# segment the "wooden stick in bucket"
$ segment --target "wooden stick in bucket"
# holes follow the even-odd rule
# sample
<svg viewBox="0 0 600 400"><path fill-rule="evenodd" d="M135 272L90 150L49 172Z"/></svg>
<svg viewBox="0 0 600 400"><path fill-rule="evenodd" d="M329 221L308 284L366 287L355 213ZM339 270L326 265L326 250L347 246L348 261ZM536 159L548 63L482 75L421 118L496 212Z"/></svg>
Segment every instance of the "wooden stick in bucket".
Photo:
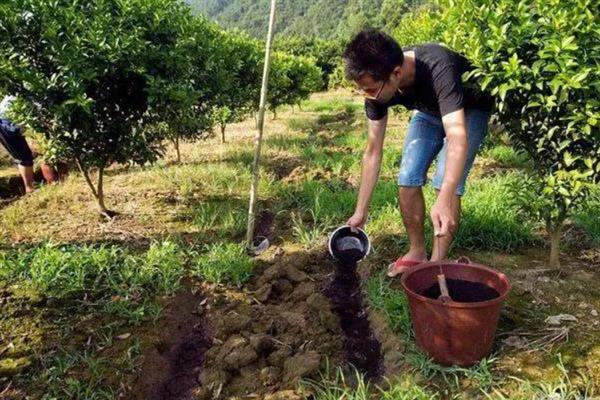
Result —
<svg viewBox="0 0 600 400"><path fill-rule="evenodd" d="M439 239L440 236L436 234L438 253L438 258L440 273L437 277L438 284L440 289L440 296L437 298L444 303L446 303L453 300L452 299L449 294L445 274L443 273L441 261L441 253Z"/></svg>

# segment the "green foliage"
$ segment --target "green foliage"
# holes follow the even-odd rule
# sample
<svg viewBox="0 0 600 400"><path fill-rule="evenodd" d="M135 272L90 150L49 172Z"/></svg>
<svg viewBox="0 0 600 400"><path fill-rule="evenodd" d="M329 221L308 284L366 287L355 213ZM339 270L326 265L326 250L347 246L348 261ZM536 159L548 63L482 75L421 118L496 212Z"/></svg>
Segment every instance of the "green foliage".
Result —
<svg viewBox="0 0 600 400"><path fill-rule="evenodd" d="M441 13L440 9L434 4L427 4L407 12L401 19L395 19L396 22L392 25L392 35L398 42L401 46L414 45L430 42L437 42L441 41L445 26L443 21L440 17Z"/></svg>
<svg viewBox="0 0 600 400"><path fill-rule="evenodd" d="M196 71L191 67L195 60L191 56L203 54L203 42L197 43L190 33L194 28L194 22L186 7L175 0L150 0L85 2L30 0L17 0L0 7L0 85L22 100L19 113L25 122L51 139L53 144L62 147L69 157L77 160L85 175L93 168L99 168L98 186L94 188L88 174L86 178L102 212L107 213L103 202L102 171L112 162L141 164L155 160L160 153L160 136L152 129L145 129L145 122L168 121L172 127L185 121L189 122L195 95L192 79ZM175 102L175 107L165 106Z"/></svg>
<svg viewBox="0 0 600 400"><path fill-rule="evenodd" d="M301 35L326 39L339 38L346 38L360 29L367 27L374 27L391 29L402 17L405 12L416 7L424 1L420 0L410 0L404 1L390 0L281 0L277 3L276 33L286 36ZM253 36L262 39L266 36L270 1L263 0L186 0L193 10L216 20L224 26L229 28L236 27L244 30Z"/></svg>
<svg viewBox="0 0 600 400"><path fill-rule="evenodd" d="M314 60L309 58L292 56L282 53L275 52L273 55L271 73L269 79L268 101L270 109L275 110L280 106L285 104L290 105L298 104L302 101L307 99L311 93L318 90L322 85L321 76L321 72L315 64Z"/></svg>
<svg viewBox="0 0 600 400"><path fill-rule="evenodd" d="M590 240L593 244L600 245L600 224L598 224L598 217L600 214L600 187L598 187L593 194L591 199L581 212L576 213L573 217L574 222L585 230Z"/></svg>
<svg viewBox="0 0 600 400"><path fill-rule="evenodd" d="M529 161L529 157L525 151L517 149L513 148L515 147L504 145L498 145L487 149L483 152L483 156L490 158L497 162L506 167L515 167L517 168L526 166Z"/></svg>
<svg viewBox="0 0 600 400"><path fill-rule="evenodd" d="M19 0L2 9L1 19L2 35L2 62L0 66L2 85L27 102L21 111L25 120L38 130L56 138L87 165L101 167L112 161L124 162L152 160L157 154L149 137L143 138L141 130L135 128L148 108L151 79L167 78L155 63L168 57L162 52L177 36L176 28L165 28L184 22L185 10L174 2L159 0L152 1L75 3L63 1ZM44 43L44 46L32 47L30 43Z"/></svg>
<svg viewBox="0 0 600 400"><path fill-rule="evenodd" d="M154 161L162 153L162 141L170 138L178 146L180 140L193 139L203 135L216 123L224 133L226 124L242 119L258 107L264 52L260 43L238 32L224 32L201 17L193 17L186 6L175 0L135 0L127 3L116 0L87 3L66 1L18 0L0 9L0 87L20 98L18 112L22 120L46 136L45 144L50 158L71 158L77 161L96 200L101 214L111 216L104 204L103 170L114 162L143 164ZM321 72L312 59L277 54L273 63L270 104L273 109L283 104L295 104L322 87ZM91 172L98 169L97 183L92 183ZM33 42L44 46L30 46Z"/></svg>
<svg viewBox="0 0 600 400"><path fill-rule="evenodd" d="M5 278L26 280L41 294L46 296L66 299L88 297L95 299L105 299L116 295L124 299L138 297L148 293L171 294L179 288L179 282L183 274L184 260L182 250L174 243L166 241L162 243L154 243L144 255L127 254L115 246L75 246L46 244L32 249L15 252L0 252L0 275Z"/></svg>
<svg viewBox="0 0 600 400"><path fill-rule="evenodd" d="M213 121L220 126L224 141L224 131L227 124L239 121L246 117L258 108L264 60L264 50L260 44L243 33L235 31L230 32L222 31L218 38L220 46L215 46L215 52L214 56L215 64L211 69L213 79L217 82L213 101L215 105L212 111Z"/></svg>
<svg viewBox="0 0 600 400"><path fill-rule="evenodd" d="M375 385L368 381L358 372L354 371L355 375L349 379L345 375L343 370L339 368L332 373L327 366L327 370L323 373L320 381L307 381L301 382L301 387L306 389L315 395L311 396L316 400L368 400L372 399L393 400L437 400L441 397L436 393L434 393L419 385L412 377L406 377L392 381L387 380L383 386Z"/></svg>
<svg viewBox="0 0 600 400"><path fill-rule="evenodd" d="M536 207L530 208L535 216L544 221L549 232L556 236L552 243L552 264L558 264L558 234L564 220L586 201L595 183L600 182L600 74L600 29L594 1L584 0L523 2L518 0L454 0L443 3L447 11L444 16L444 22L448 29L445 35L448 44L462 52L473 61L476 69L463 78L476 83L496 97L500 121L504 124L514 143L527 152L535 164L535 175L531 184L535 189Z"/></svg>
<svg viewBox="0 0 600 400"><path fill-rule="evenodd" d="M512 251L534 243L533 231L534 227L530 220L520 210L519 206L509 200L515 186L519 186L519 193L530 196L534 196L533 189L523 182L521 174L508 174L483 179L473 182L467 187L468 193L463 199L463 213L454 246L461 248L498 250L505 251Z"/></svg>
<svg viewBox="0 0 600 400"><path fill-rule="evenodd" d="M338 40L325 40L313 37L301 36L284 36L282 37L276 37L274 47L278 51L288 54L313 58L317 67L321 68L322 76L322 84L320 90L326 89L329 85L329 77L334 71L338 63L340 63L343 50L343 42Z"/></svg>
<svg viewBox="0 0 600 400"><path fill-rule="evenodd" d="M206 252L198 257L192 269L193 274L199 278L218 284L230 282L240 286L249 278L252 272L254 264L252 260L246 253L244 246L233 243L217 243L206 247Z"/></svg>
<svg viewBox="0 0 600 400"><path fill-rule="evenodd" d="M372 277L368 280L366 289L370 305L384 315L388 323L394 331L402 334L405 339L409 341L412 336L412 330L407 298L403 291L392 288L392 282L382 273Z"/></svg>
<svg viewBox="0 0 600 400"><path fill-rule="evenodd" d="M221 50L223 46L221 39L222 34L217 26L200 17L194 18L180 10L180 16L177 20L161 18L149 28L149 32L156 37L164 36L170 39L157 43L157 48L149 61L148 79L149 107L149 128L145 131L155 133L157 137L174 140L188 140L198 138L210 130L213 124L210 114L216 98L224 86L223 79L217 79L221 75L205 73L223 68L217 63L230 61L232 57L222 57ZM168 24L179 23L176 30Z"/></svg>
<svg viewBox="0 0 600 400"><path fill-rule="evenodd" d="M345 72L345 62L340 58L337 62L334 69L330 75L328 85L328 89L347 88L351 89L355 87L354 83L347 80Z"/></svg>

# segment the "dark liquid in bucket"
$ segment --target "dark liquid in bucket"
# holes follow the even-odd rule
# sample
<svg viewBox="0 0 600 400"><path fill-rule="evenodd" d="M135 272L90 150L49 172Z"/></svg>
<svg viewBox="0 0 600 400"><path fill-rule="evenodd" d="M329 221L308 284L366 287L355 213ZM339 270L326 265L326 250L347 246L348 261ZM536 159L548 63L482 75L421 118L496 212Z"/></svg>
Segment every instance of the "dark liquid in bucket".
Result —
<svg viewBox="0 0 600 400"><path fill-rule="evenodd" d="M453 301L469 303L486 301L494 299L501 295L494 289L486 285L481 283L455 279L447 279L446 280L450 296ZM428 288L419 294L432 299L438 299L441 293L437 281Z"/></svg>
<svg viewBox="0 0 600 400"><path fill-rule="evenodd" d="M364 252L359 249L350 248L352 249L339 250L336 255L344 267L349 266L353 266L359 260L364 256Z"/></svg>

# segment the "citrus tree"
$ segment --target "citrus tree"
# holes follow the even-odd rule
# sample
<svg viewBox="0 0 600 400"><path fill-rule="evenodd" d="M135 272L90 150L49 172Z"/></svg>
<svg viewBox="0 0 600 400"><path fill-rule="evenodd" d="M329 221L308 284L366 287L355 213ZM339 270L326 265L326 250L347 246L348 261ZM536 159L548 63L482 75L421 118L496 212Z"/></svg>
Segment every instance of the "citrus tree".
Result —
<svg viewBox="0 0 600 400"><path fill-rule="evenodd" d="M113 214L104 204L103 172L113 162L142 164L156 159L160 153L161 136L145 128L145 123L159 107L151 104L164 93L175 64L170 58L174 56L181 61L177 47L188 23L189 13L186 7L175 0L137 0L125 1L111 0L84 2L64 0L16 0L0 5L0 85L23 100L22 118L35 129L42 132L56 144L62 146L72 159L76 161L95 198L100 213L109 217ZM97 173L96 183L91 177L94 169ZM177 85L182 83L176 78Z"/></svg>
<svg viewBox="0 0 600 400"><path fill-rule="evenodd" d="M598 3L594 0L443 0L444 24L448 27L444 36L446 43L466 55L477 67L463 78L477 84L494 95L497 101L497 113L516 146L527 151L535 164L534 175L530 177L529 185L516 193L531 214L543 221L551 238L551 265L558 265L561 233L564 222L578 208L585 204L600 179L600 59L600 26L598 16ZM524 195L527 190L533 190L533 196Z"/></svg>
<svg viewBox="0 0 600 400"><path fill-rule="evenodd" d="M260 85L264 60L264 50L257 41L238 31L221 31L218 37L220 46L215 46L215 62L213 66L211 75L218 84L214 96L214 107L212 111L213 122L220 128L221 141L225 143L225 134L226 126L231 123L241 121L249 115L258 110L258 106L260 91Z"/></svg>
<svg viewBox="0 0 600 400"><path fill-rule="evenodd" d="M327 89L329 82L329 77L334 71L342 55L344 44L341 40L328 40L306 36L279 36L275 42L275 50L292 55L313 58L317 67L321 69L322 85L319 90Z"/></svg>
<svg viewBox="0 0 600 400"><path fill-rule="evenodd" d="M395 18L395 24L390 26L392 36L396 39L401 46L413 45L417 45L429 42L441 42L445 28L442 16L442 9L436 3L428 3L405 12L401 19Z"/></svg>
<svg viewBox="0 0 600 400"><path fill-rule="evenodd" d="M277 52L273 55L271 75L269 81L268 104L276 119L276 111L279 106L284 105L295 105L308 98L310 94L322 88L321 72L312 58L299 57Z"/></svg>
<svg viewBox="0 0 600 400"><path fill-rule="evenodd" d="M146 64L151 66L148 76L149 83L148 88L149 99L148 120L148 129L173 143L177 154L177 162L181 161L179 146L180 141L197 139L212 129L213 122L210 116L211 110L215 103L215 95L222 84L210 72L218 61L219 50L222 46L220 42L220 28L201 17L193 17L187 13L182 13L179 17L179 25L175 26L169 25L175 22L170 19L161 19L147 21L153 25L147 28L155 35L163 34L171 39L159 42L147 54Z"/></svg>

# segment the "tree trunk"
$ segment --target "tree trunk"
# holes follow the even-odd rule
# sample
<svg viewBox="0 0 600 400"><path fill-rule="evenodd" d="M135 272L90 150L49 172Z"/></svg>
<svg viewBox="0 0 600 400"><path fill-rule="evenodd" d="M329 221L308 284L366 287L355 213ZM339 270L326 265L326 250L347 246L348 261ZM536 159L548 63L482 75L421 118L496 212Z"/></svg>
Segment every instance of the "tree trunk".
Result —
<svg viewBox="0 0 600 400"><path fill-rule="evenodd" d="M226 124L222 124L224 123L220 124L221 132L221 143L225 143L225 134Z"/></svg>
<svg viewBox="0 0 600 400"><path fill-rule="evenodd" d="M560 245L562 233L562 221L553 227L548 227L548 233L550 234L551 242L550 261L550 265L552 268L556 268L560 267Z"/></svg>
<svg viewBox="0 0 600 400"><path fill-rule="evenodd" d="M100 167L98 171L98 175L97 198L97 203L99 210L102 214L107 215L108 211L104 203L103 179L104 175L104 167Z"/></svg>
<svg viewBox="0 0 600 400"><path fill-rule="evenodd" d="M180 164L181 162L181 158L179 142L179 138L177 137L175 137L173 141L174 146L176 151L177 163Z"/></svg>
<svg viewBox="0 0 600 400"><path fill-rule="evenodd" d="M276 120L277 119L277 115L276 108L273 108L273 120Z"/></svg>
<svg viewBox="0 0 600 400"><path fill-rule="evenodd" d="M90 189L91 190L97 205L99 213L103 216L108 218L112 218L116 213L112 211L107 209L104 203L103 180L104 167L99 168L98 173L98 187L95 186L92 181L88 170L83 164L79 158L76 158L76 162Z"/></svg>

